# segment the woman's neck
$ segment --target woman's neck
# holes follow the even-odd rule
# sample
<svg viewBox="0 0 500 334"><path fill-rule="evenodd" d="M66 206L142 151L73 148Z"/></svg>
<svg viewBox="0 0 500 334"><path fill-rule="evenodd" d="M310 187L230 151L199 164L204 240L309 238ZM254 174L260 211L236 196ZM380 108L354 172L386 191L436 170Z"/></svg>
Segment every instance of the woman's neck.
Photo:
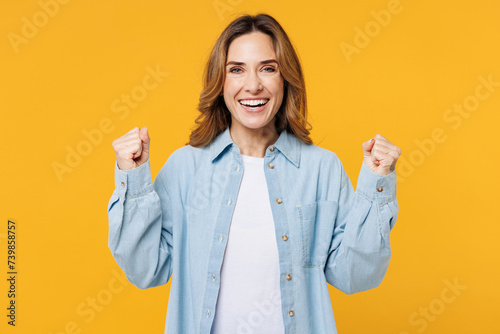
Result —
<svg viewBox="0 0 500 334"><path fill-rule="evenodd" d="M239 125L235 125L234 121L230 128L230 134L233 141L238 147L242 155L263 158L265 154L267 147L275 143L279 137L274 125L259 129L249 129Z"/></svg>

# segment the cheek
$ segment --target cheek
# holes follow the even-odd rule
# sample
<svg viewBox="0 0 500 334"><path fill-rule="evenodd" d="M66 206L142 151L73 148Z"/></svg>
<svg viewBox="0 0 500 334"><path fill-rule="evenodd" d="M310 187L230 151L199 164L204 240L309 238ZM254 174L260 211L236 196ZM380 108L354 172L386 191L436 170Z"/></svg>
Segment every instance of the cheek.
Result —
<svg viewBox="0 0 500 334"><path fill-rule="evenodd" d="M283 83L282 79L273 79L268 82L268 87L270 87L273 93L273 95L278 96L283 96L284 90L284 81Z"/></svg>
<svg viewBox="0 0 500 334"><path fill-rule="evenodd" d="M224 84L223 92L224 96L231 97L233 97L237 90L236 89L236 84L234 80L226 80Z"/></svg>

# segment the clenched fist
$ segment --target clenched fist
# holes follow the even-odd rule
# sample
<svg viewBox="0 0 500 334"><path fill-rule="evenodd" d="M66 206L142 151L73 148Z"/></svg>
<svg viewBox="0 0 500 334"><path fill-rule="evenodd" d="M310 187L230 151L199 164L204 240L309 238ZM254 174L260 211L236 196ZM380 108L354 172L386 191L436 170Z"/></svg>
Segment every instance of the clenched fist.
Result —
<svg viewBox="0 0 500 334"><path fill-rule="evenodd" d="M114 140L112 144L115 151L119 170L129 170L138 167L148 161L149 155L150 138L146 127L139 129L139 127L135 127L123 136Z"/></svg>
<svg viewBox="0 0 500 334"><path fill-rule="evenodd" d="M376 134L373 138L363 143L362 147L363 151L364 161L369 168L374 172L381 175L387 175L393 171L394 171L396 163L401 153L401 149L390 142L386 138L379 134Z"/></svg>

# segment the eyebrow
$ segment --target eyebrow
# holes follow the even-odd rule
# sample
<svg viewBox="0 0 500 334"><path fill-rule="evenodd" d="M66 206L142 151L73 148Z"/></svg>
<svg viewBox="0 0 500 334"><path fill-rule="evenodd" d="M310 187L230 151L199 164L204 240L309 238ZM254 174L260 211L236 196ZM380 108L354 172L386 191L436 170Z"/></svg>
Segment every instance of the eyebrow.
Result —
<svg viewBox="0 0 500 334"><path fill-rule="evenodd" d="M274 59L267 59L269 60L264 60L259 62L259 64L264 64L275 63L277 64L278 62ZM242 62L231 61L227 63L226 66L231 65L246 65L244 64L246 63Z"/></svg>

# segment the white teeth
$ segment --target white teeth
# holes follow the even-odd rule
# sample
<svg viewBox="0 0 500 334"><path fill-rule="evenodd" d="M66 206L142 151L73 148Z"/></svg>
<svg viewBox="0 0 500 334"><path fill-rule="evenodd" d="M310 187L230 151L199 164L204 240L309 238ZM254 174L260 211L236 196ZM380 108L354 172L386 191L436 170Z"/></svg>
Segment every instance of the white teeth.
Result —
<svg viewBox="0 0 500 334"><path fill-rule="evenodd" d="M263 99L259 100L239 100L240 104L247 106L254 106L267 103L270 100L266 99Z"/></svg>

